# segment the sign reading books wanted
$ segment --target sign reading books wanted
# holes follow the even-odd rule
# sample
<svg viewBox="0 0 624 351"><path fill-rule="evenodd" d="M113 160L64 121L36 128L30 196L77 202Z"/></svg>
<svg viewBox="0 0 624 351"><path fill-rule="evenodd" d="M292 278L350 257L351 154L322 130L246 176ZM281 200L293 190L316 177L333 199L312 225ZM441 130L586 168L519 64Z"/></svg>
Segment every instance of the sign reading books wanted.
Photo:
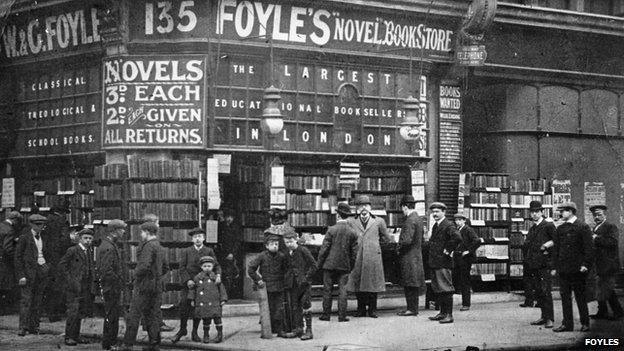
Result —
<svg viewBox="0 0 624 351"><path fill-rule="evenodd" d="M103 79L104 83L102 129L102 147L106 149L117 148L182 148L201 149L206 145L205 90L205 57L200 55L170 56L125 56L105 59L103 66Z"/></svg>

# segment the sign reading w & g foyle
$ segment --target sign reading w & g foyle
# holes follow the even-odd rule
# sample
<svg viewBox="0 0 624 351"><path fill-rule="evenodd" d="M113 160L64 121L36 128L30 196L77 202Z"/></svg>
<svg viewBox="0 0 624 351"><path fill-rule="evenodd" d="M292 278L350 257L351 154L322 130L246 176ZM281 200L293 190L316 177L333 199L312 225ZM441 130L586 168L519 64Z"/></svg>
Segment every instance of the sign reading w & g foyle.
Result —
<svg viewBox="0 0 624 351"><path fill-rule="evenodd" d="M102 148L203 148L206 142L205 93L205 57L198 55L186 55L182 56L128 56L105 59L103 66L103 103Z"/></svg>

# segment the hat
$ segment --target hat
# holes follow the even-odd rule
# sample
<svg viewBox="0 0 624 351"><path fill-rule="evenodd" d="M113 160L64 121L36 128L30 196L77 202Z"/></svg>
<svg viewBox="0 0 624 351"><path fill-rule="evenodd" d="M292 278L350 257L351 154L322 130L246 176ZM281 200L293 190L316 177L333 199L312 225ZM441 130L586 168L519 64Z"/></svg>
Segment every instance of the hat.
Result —
<svg viewBox="0 0 624 351"><path fill-rule="evenodd" d="M570 210L574 213L578 212L577 211L577 207L575 203L573 202L566 202L568 203L564 203L558 206L558 211L565 210Z"/></svg>
<svg viewBox="0 0 624 351"><path fill-rule="evenodd" d="M532 211L540 211L544 209L542 203L539 201L531 201L529 206L529 210Z"/></svg>
<svg viewBox="0 0 624 351"><path fill-rule="evenodd" d="M77 232L77 236L80 237L84 236L82 235L87 235L94 236L94 231L90 229L86 228Z"/></svg>
<svg viewBox="0 0 624 351"><path fill-rule="evenodd" d="M411 204L416 202L413 196L411 195L404 195L400 202L400 206L406 205L407 204Z"/></svg>
<svg viewBox="0 0 624 351"><path fill-rule="evenodd" d="M7 215L6 219L21 219L22 217L21 213L20 213L17 211L10 211Z"/></svg>
<svg viewBox="0 0 624 351"><path fill-rule="evenodd" d="M194 228L188 232L189 237L190 236L193 236L197 234L201 234L205 235L205 231L201 228L197 227L198 228Z"/></svg>
<svg viewBox="0 0 624 351"><path fill-rule="evenodd" d="M603 204L598 204L600 205L594 205L589 207L589 209L592 213L593 212L596 210L601 210L605 211L607 210L607 206Z"/></svg>
<svg viewBox="0 0 624 351"><path fill-rule="evenodd" d="M46 217L39 214L33 214L28 217L30 223L44 223L48 220L47 219Z"/></svg>
<svg viewBox="0 0 624 351"><path fill-rule="evenodd" d="M351 212L351 207L346 203L343 202L338 204L337 211L340 214L348 216L353 214Z"/></svg>
<svg viewBox="0 0 624 351"><path fill-rule="evenodd" d="M215 263L215 259L213 257L209 256L202 256L199 261L200 265L204 263Z"/></svg>
<svg viewBox="0 0 624 351"><path fill-rule="evenodd" d="M438 209L445 210L447 209L447 207L444 203L438 202L433 202L429 207L430 210L438 208Z"/></svg>
<svg viewBox="0 0 624 351"><path fill-rule="evenodd" d="M462 219L466 220L468 218L462 213L456 213L454 216L455 219Z"/></svg>
<svg viewBox="0 0 624 351"><path fill-rule="evenodd" d="M361 195L357 197L355 203L357 205L363 205L367 204L370 205L371 203L370 197L367 195Z"/></svg>
<svg viewBox="0 0 624 351"><path fill-rule="evenodd" d="M265 237L270 235L274 235L280 237L282 237L291 232L295 232L294 228L287 224L281 224L279 225L272 225L264 231L264 233Z"/></svg>
<svg viewBox="0 0 624 351"><path fill-rule="evenodd" d="M273 208L269 210L269 212L270 220L272 225L278 225L282 224L286 222L288 218L288 211L284 209L277 208Z"/></svg>
<svg viewBox="0 0 624 351"><path fill-rule="evenodd" d="M113 230L114 229L122 229L127 227L127 224L122 220L118 219L114 219L109 221L107 227Z"/></svg>
<svg viewBox="0 0 624 351"><path fill-rule="evenodd" d="M159 226L157 225L153 222L146 222L142 224L141 223L140 229L144 231L146 231L152 234L152 235L156 235L158 234Z"/></svg>

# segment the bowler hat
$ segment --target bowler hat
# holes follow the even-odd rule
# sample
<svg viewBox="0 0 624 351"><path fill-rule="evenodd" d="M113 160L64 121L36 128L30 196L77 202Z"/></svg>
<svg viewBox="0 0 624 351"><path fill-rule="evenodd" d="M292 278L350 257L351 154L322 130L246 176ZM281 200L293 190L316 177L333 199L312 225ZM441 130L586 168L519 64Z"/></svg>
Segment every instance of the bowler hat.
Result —
<svg viewBox="0 0 624 351"><path fill-rule="evenodd" d="M90 229L86 228L77 232L78 237L82 237L83 235L87 235L94 236L94 231Z"/></svg>
<svg viewBox="0 0 624 351"><path fill-rule="evenodd" d="M402 206L408 204L412 204L416 202L413 196L411 195L404 195L400 202L400 206Z"/></svg>
<svg viewBox="0 0 624 351"><path fill-rule="evenodd" d="M455 219L462 219L466 220L468 218L462 213L456 213L454 216Z"/></svg>
<svg viewBox="0 0 624 351"><path fill-rule="evenodd" d="M577 211L577 207L575 203L573 202L566 202L568 203L564 203L558 206L558 211L565 210L570 210L574 213L578 212Z"/></svg>
<svg viewBox="0 0 624 351"><path fill-rule="evenodd" d="M594 205L589 207L589 209L592 213L593 212L596 210L601 210L605 211L607 210L607 206L603 204L598 204L600 205Z"/></svg>
<svg viewBox="0 0 624 351"><path fill-rule="evenodd" d="M367 204L370 205L371 203L370 197L366 195L361 195L357 197L355 203L357 205L363 205Z"/></svg>
<svg viewBox="0 0 624 351"><path fill-rule="evenodd" d="M33 214L28 217L30 223L44 223L48 220L47 219L46 217L39 214Z"/></svg>
<svg viewBox="0 0 624 351"><path fill-rule="evenodd" d="M215 259L213 257L209 256L202 256L199 261L200 265L204 263L215 263Z"/></svg>
<svg viewBox="0 0 624 351"><path fill-rule="evenodd" d="M22 217L21 213L20 213L17 211L10 211L7 215L7 219L21 219Z"/></svg>
<svg viewBox="0 0 624 351"><path fill-rule="evenodd" d="M352 214L350 206L346 203L339 203L337 208L337 212L343 215L347 215L348 216Z"/></svg>
<svg viewBox="0 0 624 351"><path fill-rule="evenodd" d="M191 229L188 233L189 236L193 236L197 234L201 234L205 235L205 231L202 229L198 227Z"/></svg>
<svg viewBox="0 0 624 351"><path fill-rule="evenodd" d="M438 202L433 202L429 207L430 210L438 208L438 209L445 210L447 209L447 207L444 203Z"/></svg>
<svg viewBox="0 0 624 351"><path fill-rule="evenodd" d="M529 210L532 211L540 211L544 209L542 203L539 201L531 201L529 206Z"/></svg>
<svg viewBox="0 0 624 351"><path fill-rule="evenodd" d="M127 224L122 220L118 219L114 219L109 221L107 227L111 229L122 229L127 227Z"/></svg>

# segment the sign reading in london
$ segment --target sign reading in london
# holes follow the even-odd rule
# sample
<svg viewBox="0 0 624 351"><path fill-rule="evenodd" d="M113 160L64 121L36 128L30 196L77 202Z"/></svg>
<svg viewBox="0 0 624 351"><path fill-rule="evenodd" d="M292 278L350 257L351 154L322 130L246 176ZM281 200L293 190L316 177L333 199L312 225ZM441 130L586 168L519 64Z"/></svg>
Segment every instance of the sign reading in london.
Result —
<svg viewBox="0 0 624 351"><path fill-rule="evenodd" d="M205 144L205 70L206 64L204 55L186 55L184 56L126 56L104 60L103 118L102 143L103 148L203 148Z"/></svg>

